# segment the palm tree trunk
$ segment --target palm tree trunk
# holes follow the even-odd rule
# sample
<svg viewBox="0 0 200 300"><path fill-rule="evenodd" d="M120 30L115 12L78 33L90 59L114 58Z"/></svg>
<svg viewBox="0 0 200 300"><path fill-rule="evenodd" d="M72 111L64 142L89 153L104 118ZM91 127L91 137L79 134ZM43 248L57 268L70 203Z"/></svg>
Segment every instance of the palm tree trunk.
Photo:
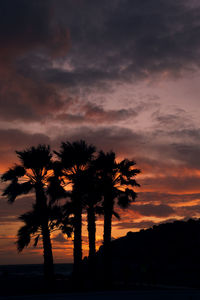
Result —
<svg viewBox="0 0 200 300"><path fill-rule="evenodd" d="M112 282L112 264L111 245L111 236L112 220L113 202L112 198L109 198L109 196L105 196L104 199L104 242L103 240L104 248L104 281L105 287L109 288Z"/></svg>
<svg viewBox="0 0 200 300"><path fill-rule="evenodd" d="M46 280L50 281L54 279L54 272L53 257L51 241L50 236L50 232L48 227L48 223L42 225L42 231L43 247L44 265L44 276Z"/></svg>
<svg viewBox="0 0 200 300"><path fill-rule="evenodd" d="M74 274L76 279L79 280L80 280L81 271L82 259L82 208L81 206L77 206L75 210L74 221Z"/></svg>
<svg viewBox="0 0 200 300"><path fill-rule="evenodd" d="M40 210L41 220L42 236L43 242L43 246L44 266L44 276L46 280L53 280L54 276L54 272L53 257L51 241L50 236L50 231L48 225L48 215L47 200L44 191L43 185L40 181L35 185L36 191L36 208Z"/></svg>
<svg viewBox="0 0 200 300"><path fill-rule="evenodd" d="M93 206L92 205L88 208L87 213L88 228L89 246L89 275L91 280L92 280L94 286L96 279L96 263L95 259L96 249L95 245L96 241L96 232L95 215L95 211Z"/></svg>
<svg viewBox="0 0 200 300"><path fill-rule="evenodd" d="M94 259L96 251L95 243L96 241L96 229L95 218L95 214L94 207L92 206L90 206L87 211L88 230L89 244L89 259L92 260Z"/></svg>

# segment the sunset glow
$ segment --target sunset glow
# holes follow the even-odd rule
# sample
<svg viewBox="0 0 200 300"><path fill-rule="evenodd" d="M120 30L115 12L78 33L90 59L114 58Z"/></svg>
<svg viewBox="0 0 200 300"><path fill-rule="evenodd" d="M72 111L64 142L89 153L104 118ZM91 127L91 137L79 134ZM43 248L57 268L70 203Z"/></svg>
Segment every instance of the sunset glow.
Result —
<svg viewBox="0 0 200 300"><path fill-rule="evenodd" d="M94 144L98 150L116 151L118 161L125 158L134 159L141 172L136 178L141 187L136 189L138 197L128 210L119 210L120 220L113 218L112 237L116 238L125 235L129 231L136 231L167 221L200 217L200 112L199 108L200 82L199 56L200 50L200 5L195 1L181 1L165 0L151 1L129 0L57 1L53 0L43 1L4 0L1 5L0 32L1 43L0 56L0 170L1 174L18 162L15 151L40 144L50 144L52 150L58 150L62 141L73 141L83 139L88 143ZM34 195L19 197L13 205L7 203L4 197L0 197L0 264L37 263L42 261L42 247L35 248L31 246L18 255L15 244L17 231L21 224L17 217L30 209L34 200ZM73 241L59 232L54 232L52 236L55 262L71 262L73 258ZM97 216L97 248L101 247L103 236L103 219ZM83 244L84 256L88 255L88 237L86 219L84 215L83 234ZM1 192L5 185L1 182Z"/></svg>

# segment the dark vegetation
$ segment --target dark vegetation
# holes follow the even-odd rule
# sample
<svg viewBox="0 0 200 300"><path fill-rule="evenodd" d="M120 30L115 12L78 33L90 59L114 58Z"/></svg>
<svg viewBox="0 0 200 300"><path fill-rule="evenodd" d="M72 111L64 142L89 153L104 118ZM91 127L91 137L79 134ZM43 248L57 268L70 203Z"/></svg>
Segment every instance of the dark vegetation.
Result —
<svg viewBox="0 0 200 300"><path fill-rule="evenodd" d="M36 246L41 235L43 244L44 268L44 277L47 283L55 279L52 248L50 235L52 230L58 229L69 236L73 233L74 249L74 265L72 283L77 289L83 287L83 272L85 272L85 267L82 260L82 214L86 212L88 223L89 246L88 269L88 278L94 286L97 282L96 255L95 237L96 231L95 222L98 213L104 215L103 258L103 287L110 287L112 270L111 259L111 237L112 219L113 215L119 218L119 216L114 209L116 203L123 208L127 208L130 204L137 196L133 188L140 185L135 180L136 175L140 173L140 170L135 168L135 161L126 159L117 163L114 151L106 153L102 151L96 153L96 148L92 145L88 145L82 140L71 143L67 141L62 143L59 151L54 151L55 156L54 159L49 146L44 145L40 145L26 149L23 151L16 151L20 164L14 166L2 175L2 181L9 182L3 193L10 203L13 203L19 196L33 192L35 196L35 202L32 210L18 217L25 223L18 231L17 247L20 252L27 246L34 237L34 245Z"/></svg>
<svg viewBox="0 0 200 300"><path fill-rule="evenodd" d="M115 240L111 242L112 264L112 280L118 285L130 287L133 283L137 285L142 285L159 286L163 285L171 286L200 287L200 278L199 274L200 266L200 219L191 219L187 221L175 221L172 223L166 223L155 226L146 230L142 230L139 232L130 232L124 237ZM98 267L99 271L102 269L101 264L103 252L103 247L101 247L97 255Z"/></svg>
<svg viewBox="0 0 200 300"><path fill-rule="evenodd" d="M112 217L120 218L114 206L118 205L125 209L135 200L137 195L134 190L139 185L135 179L140 170L135 168L135 161L126 159L117 162L114 152L97 152L93 145L88 145L83 141L77 141L72 143L68 142L62 143L59 151L51 152L50 147L45 145L40 145L16 152L21 163L11 168L2 175L2 181L9 182L3 193L11 204L20 196L31 192L34 193L35 200L32 210L18 217L25 223L18 231L17 242L17 247L20 252L30 244L32 238L35 247L41 237L43 246L44 266L44 282L35 277L36 292L46 291L57 292L79 290L105 289L114 288L118 289L156 287L163 285L176 286L199 287L200 253L200 220L178 221L162 224L136 233L130 232L124 237L111 241ZM58 279L54 271L51 232L55 230L60 230L69 237L73 236L74 246L74 264L72 276ZM83 260L82 253L82 215L86 213L89 242L89 256ZM103 244L96 253L96 220L100 214L104 217L104 223ZM25 291L30 292L32 284L27 280ZM16 279L13 285L17 288L19 283Z"/></svg>

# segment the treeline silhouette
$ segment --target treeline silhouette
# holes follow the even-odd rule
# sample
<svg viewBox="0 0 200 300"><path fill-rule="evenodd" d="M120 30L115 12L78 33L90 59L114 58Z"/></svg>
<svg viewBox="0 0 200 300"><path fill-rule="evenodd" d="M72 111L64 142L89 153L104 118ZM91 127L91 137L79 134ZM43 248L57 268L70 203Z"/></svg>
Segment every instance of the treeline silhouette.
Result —
<svg viewBox="0 0 200 300"><path fill-rule="evenodd" d="M135 161L124 159L118 162L115 153L112 151L106 153L102 151L97 152L95 146L88 145L84 140L72 142L62 142L59 151L51 151L50 146L46 145L40 145L16 152L20 162L3 174L1 180L8 183L3 192L3 196L7 197L8 202L12 203L21 195L30 193L34 193L35 199L32 210L18 217L25 224L19 229L17 239L17 247L20 252L29 245L31 239L34 239L34 246L36 246L40 237L42 238L44 262L44 276L47 281L53 281L55 277L54 271L52 245L51 240L51 232L56 229L60 230L69 237L73 234L74 248L73 252L74 258L73 280L77 288L81 286L84 270L82 256L82 214L87 214L89 245L88 268L88 277L95 286L97 278L96 251L96 221L97 215L104 215L103 252L103 279L105 287L110 287L112 276L111 241L112 217L120 217L115 210L116 204L125 209L135 200L137 195L133 188L139 185L135 179L136 175L140 173L139 169L135 168Z"/></svg>
<svg viewBox="0 0 200 300"><path fill-rule="evenodd" d="M190 219L187 221L176 221L153 226L154 227L138 232L128 232L126 236L112 241L111 246L112 268L112 278L114 282L126 287L132 286L133 284L143 286L159 286L166 285L171 286L200 287L200 278L199 274L200 266L200 219ZM101 263L103 260L103 245L97 253L97 262L99 274L103 273Z"/></svg>

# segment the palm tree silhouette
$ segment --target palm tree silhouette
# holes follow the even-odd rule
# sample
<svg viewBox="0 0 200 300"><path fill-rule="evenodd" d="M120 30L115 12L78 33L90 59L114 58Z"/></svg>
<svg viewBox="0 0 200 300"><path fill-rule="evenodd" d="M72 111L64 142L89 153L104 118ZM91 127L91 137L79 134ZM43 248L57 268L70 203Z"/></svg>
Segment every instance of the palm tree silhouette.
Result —
<svg viewBox="0 0 200 300"><path fill-rule="evenodd" d="M18 231L17 237L18 237L16 244L17 244L18 251L20 252L26 247L30 244L32 238L34 238L34 247L36 247L39 239L42 234L42 223L43 215L36 205L33 205L33 209L30 211L23 214L18 219L24 222L24 224ZM63 222L63 218L62 207L57 205L52 206L50 202L49 202L47 206L48 214L49 230L52 231L59 229L60 229L70 237L72 232L72 227L71 227L69 222L64 224Z"/></svg>
<svg viewBox="0 0 200 300"><path fill-rule="evenodd" d="M103 151L100 151L98 156L96 160L96 167L98 175L101 181L102 187L103 199L104 221L104 235L103 239L104 249L104 267L105 275L104 273L105 284L110 284L112 276L111 271L111 240L112 218L113 214L119 217L117 213L115 213L114 208L116 203L123 208L127 208L133 200L134 201L137 195L133 190L133 187L140 186L133 177L140 173L140 169L134 169L135 162L132 160L125 159L118 163L116 162L115 153L113 152L104 153Z"/></svg>
<svg viewBox="0 0 200 300"><path fill-rule="evenodd" d="M81 194L82 202L83 207L87 214L88 231L89 241L89 259L94 258L96 251L95 241L96 239L95 235L96 233L96 226L95 222L96 218L96 214L103 214L102 206L99 204L102 199L102 194L100 182L99 178L97 176L95 167L94 162L96 160L92 160L88 166L88 168L83 171L82 171L80 179L79 190Z"/></svg>
<svg viewBox="0 0 200 300"><path fill-rule="evenodd" d="M96 173L95 160L92 160L88 166L88 168L82 172L79 188L81 195L84 211L86 211L87 217L87 224L89 244L89 254L88 258L89 266L89 273L90 279L94 284L96 280L96 261L95 257L96 251L96 214L103 214L103 210L101 205L102 195L101 186L100 181Z"/></svg>
<svg viewBox="0 0 200 300"><path fill-rule="evenodd" d="M82 186L83 174L88 167L93 157L95 151L95 147L92 145L87 145L85 141L81 140L70 143L71 142L62 143L60 148L60 152L55 151L56 155L60 158L61 167L62 171L60 175L64 178L65 184L69 184L72 186L71 197L71 202L66 205L67 209L74 215L73 221L74 227L74 273L78 280L81 272L82 254L82 212L84 203L83 198Z"/></svg>
<svg viewBox="0 0 200 300"><path fill-rule="evenodd" d="M93 265L96 252L96 214L103 214L103 210L101 209L100 202L102 199L102 193L100 189L100 184L98 179L95 174L92 170L85 178L85 186L87 189L85 197L85 208L87 212L88 233L89 243L89 262L90 260Z"/></svg>
<svg viewBox="0 0 200 300"><path fill-rule="evenodd" d="M33 234L37 232L39 227L41 227L41 231L43 243L44 265L44 275L47 280L52 280L54 276L54 272L52 248L50 236L49 219L49 208L47 202L47 196L45 192L48 183L49 173L51 169L51 161L52 155L49 146L43 145L39 145L36 147L32 147L22 151L16 151L18 157L21 163L20 165L16 165L3 174L1 178L4 182L10 181L10 184L5 189L2 196L6 196L9 202L13 203L18 196L34 191L36 198L36 200L33 211L27 213L21 216L21 218L25 223L25 227L22 227L18 234L18 249L21 250L29 243L29 237ZM21 177L24 182L18 181Z"/></svg>

